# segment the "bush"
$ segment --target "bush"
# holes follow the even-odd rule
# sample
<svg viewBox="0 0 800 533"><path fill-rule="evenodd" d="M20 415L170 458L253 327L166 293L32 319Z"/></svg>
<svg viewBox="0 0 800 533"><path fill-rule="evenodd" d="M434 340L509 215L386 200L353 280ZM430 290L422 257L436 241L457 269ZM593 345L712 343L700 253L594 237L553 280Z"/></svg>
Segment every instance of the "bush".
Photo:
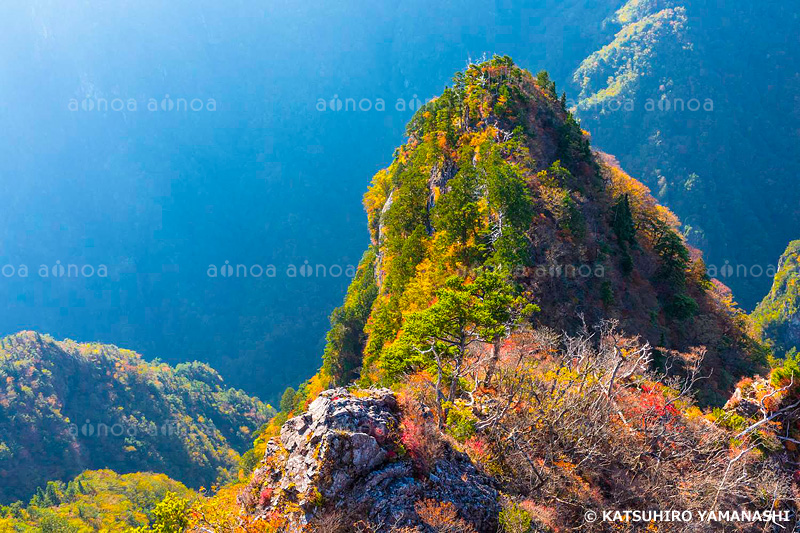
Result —
<svg viewBox="0 0 800 533"><path fill-rule="evenodd" d="M459 442L462 443L474 436L476 433L476 425L477 419L469 407L457 402L450 406L447 417L447 432Z"/></svg>
<svg viewBox="0 0 800 533"><path fill-rule="evenodd" d="M415 469L419 475L427 475L432 469L436 461L441 455L443 448L439 430L433 422L432 417L426 418L419 403L412 400L404 399L403 411L401 442L406 451L412 459Z"/></svg>
<svg viewBox="0 0 800 533"><path fill-rule="evenodd" d="M665 310L670 317L680 320L685 320L694 317L699 309L697 302L690 296L684 293L673 296Z"/></svg>
<svg viewBox="0 0 800 533"><path fill-rule="evenodd" d="M474 528L470 524L458 517L455 506L450 502L438 502L434 500L423 500L417 503L416 508L417 514L424 523L438 533L476 533Z"/></svg>
<svg viewBox="0 0 800 533"><path fill-rule="evenodd" d="M152 514L152 524L149 528L141 527L133 531L136 533L181 533L185 531L189 524L188 510L190 506L190 502L186 499L181 498L172 492L167 492L163 500L157 504Z"/></svg>
<svg viewBox="0 0 800 533"><path fill-rule="evenodd" d="M499 522L502 533L527 533L531 530L532 520L531 515L515 502L511 501L504 505L499 515Z"/></svg>

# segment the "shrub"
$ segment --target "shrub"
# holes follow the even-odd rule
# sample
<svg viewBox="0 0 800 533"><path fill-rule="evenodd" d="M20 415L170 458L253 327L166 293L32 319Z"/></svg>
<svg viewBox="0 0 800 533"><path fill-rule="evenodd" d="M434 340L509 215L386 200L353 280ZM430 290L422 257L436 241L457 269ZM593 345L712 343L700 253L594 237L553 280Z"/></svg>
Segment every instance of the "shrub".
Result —
<svg viewBox="0 0 800 533"><path fill-rule="evenodd" d="M527 533L531 530L532 520L531 515L520 506L512 501L508 501L503 507L499 515L499 522L502 533Z"/></svg>
<svg viewBox="0 0 800 533"><path fill-rule="evenodd" d="M157 504L152 514L152 525L148 528L136 528L135 533L181 533L186 530L189 524L189 520L188 511L191 503L186 499L181 498L172 492L167 492L163 500Z"/></svg>
<svg viewBox="0 0 800 533"><path fill-rule="evenodd" d="M427 420L419 402L405 400L403 407L403 418L401 424L401 443L413 461L414 467L418 474L426 475L430 472L443 450L442 443L438 428L432 421L432 415Z"/></svg>
<svg viewBox="0 0 800 533"><path fill-rule="evenodd" d="M416 509L418 515L423 522L430 527L437 533L475 533L475 529L470 524L458 517L455 506L450 502L438 502L430 499L417 502Z"/></svg>
<svg viewBox="0 0 800 533"><path fill-rule="evenodd" d="M447 432L461 443L474 436L476 432L476 425L477 419L469 407L457 402L450 407L447 417Z"/></svg>

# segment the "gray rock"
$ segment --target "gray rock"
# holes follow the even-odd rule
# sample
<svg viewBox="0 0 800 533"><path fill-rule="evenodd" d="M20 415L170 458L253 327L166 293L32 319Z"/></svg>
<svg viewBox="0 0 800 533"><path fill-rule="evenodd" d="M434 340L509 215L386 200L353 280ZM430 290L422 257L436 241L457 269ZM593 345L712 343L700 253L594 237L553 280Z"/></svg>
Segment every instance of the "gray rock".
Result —
<svg viewBox="0 0 800 533"><path fill-rule="evenodd" d="M451 502L461 517L481 532L497 531L498 495L490 479L477 470L465 454L457 452L444 443L443 452L431 470L436 474L424 475L415 470L413 462L400 445L402 415L394 394L386 389L362 391L355 395L342 388L325 391L309 405L307 412L286 422L281 430L279 439L273 439L268 445L262 465L255 471L250 484L240 497L246 511L264 516L277 512L289 518L289 531L299 531L319 514L340 510L365 518L371 523L416 528L420 531L429 530L416 513L418 501L430 499L440 502Z"/></svg>

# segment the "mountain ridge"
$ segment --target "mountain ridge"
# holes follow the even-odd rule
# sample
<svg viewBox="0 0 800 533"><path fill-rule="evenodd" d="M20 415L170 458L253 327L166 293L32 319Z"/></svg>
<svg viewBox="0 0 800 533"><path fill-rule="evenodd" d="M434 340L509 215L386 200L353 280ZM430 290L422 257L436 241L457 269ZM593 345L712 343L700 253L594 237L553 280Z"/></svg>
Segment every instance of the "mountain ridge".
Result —
<svg viewBox="0 0 800 533"><path fill-rule="evenodd" d="M110 345L61 341L33 332L22 332L0 339L0 501L29 497L37 487L52 479L66 481L87 469L112 468L123 473L134 471L161 471L192 486L209 485L226 470L238 465L237 449L243 451L249 444L249 435L267 421L273 412L269 406L234 389L226 389L221 377L207 365L195 362L171 367L157 361L148 364L135 352Z"/></svg>

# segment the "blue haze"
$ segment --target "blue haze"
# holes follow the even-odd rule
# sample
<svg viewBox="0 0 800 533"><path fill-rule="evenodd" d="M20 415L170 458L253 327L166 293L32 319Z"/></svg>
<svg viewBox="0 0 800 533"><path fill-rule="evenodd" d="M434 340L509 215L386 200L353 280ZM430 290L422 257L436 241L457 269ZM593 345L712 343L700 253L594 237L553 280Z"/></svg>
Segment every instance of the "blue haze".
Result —
<svg viewBox="0 0 800 533"><path fill-rule="evenodd" d="M469 59L492 53L511 55L523 68L548 68L561 89L579 61L608 38L601 22L619 6L617 1L380 2L342 1L80 1L33 0L3 3L0 16L0 265L28 265L28 278L0 276L0 335L28 329L83 341L113 343L171 363L194 359L209 362L231 384L273 401L284 387L307 377L318 368L330 311L342 301L348 278L287 278L281 274L288 263L356 265L369 240L360 199L373 173L388 164L413 111L395 111L396 100L434 97ZM227 260L235 264L275 264L279 276L271 279L208 278L208 264L221 265ZM40 278L38 265L57 263L108 267L108 278ZM335 97L386 101L386 111L318 112L318 99L329 101ZM148 111L147 101L167 97L215 101L215 111ZM79 107L85 97L137 101L137 111L85 111Z"/></svg>

